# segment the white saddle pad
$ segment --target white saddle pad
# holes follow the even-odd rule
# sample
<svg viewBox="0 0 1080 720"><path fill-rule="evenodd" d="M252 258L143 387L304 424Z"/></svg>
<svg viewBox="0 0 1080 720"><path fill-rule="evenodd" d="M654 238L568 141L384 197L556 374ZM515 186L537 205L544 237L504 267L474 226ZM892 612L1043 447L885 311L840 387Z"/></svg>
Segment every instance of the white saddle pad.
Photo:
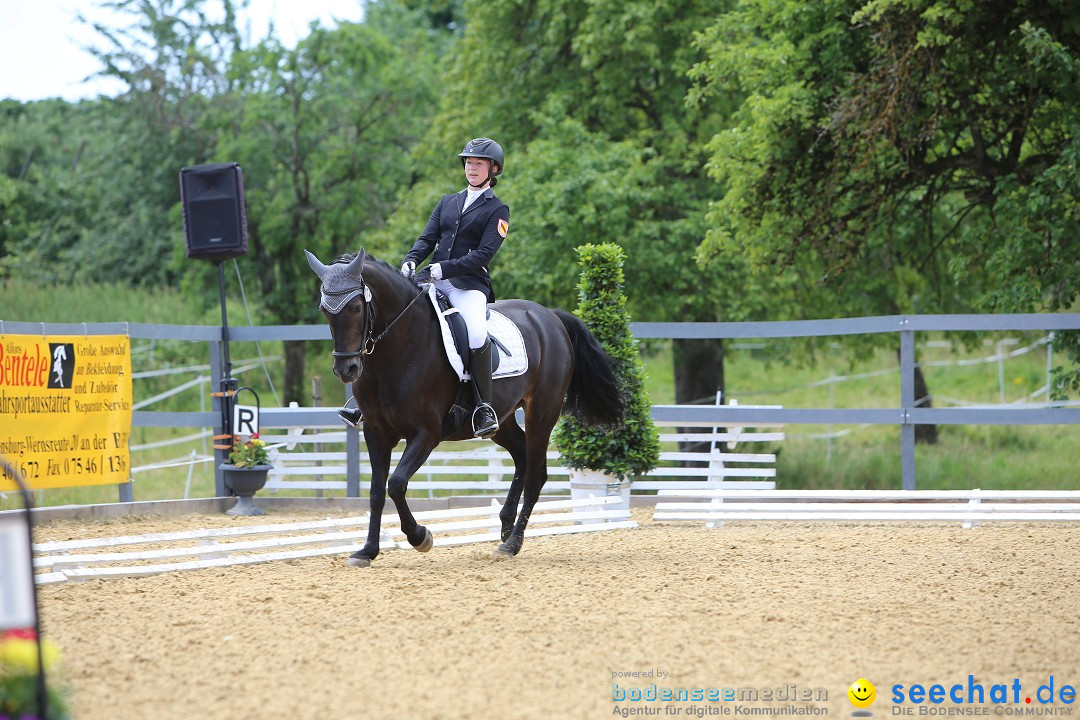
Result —
<svg viewBox="0 0 1080 720"><path fill-rule="evenodd" d="M524 374L528 368L528 359L523 338L519 329L510 319L495 310L489 310L488 327L489 335L498 340L502 347L497 343L493 343L493 350L501 355L499 366L493 374L493 378L509 377ZM464 370L463 364L454 344L446 315L459 312L456 308L451 308L443 314L439 306L434 285L428 285L428 297L440 318L440 327L445 353L451 366L462 381L471 379L471 375ZM504 352L504 347L509 353Z"/></svg>

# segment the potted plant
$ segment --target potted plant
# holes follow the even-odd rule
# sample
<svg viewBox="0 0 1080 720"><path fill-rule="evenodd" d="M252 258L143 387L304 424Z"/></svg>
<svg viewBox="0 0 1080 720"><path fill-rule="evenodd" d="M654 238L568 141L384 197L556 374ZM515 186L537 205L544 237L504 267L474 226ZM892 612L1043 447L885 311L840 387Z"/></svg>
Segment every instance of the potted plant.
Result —
<svg viewBox="0 0 1080 720"><path fill-rule="evenodd" d="M579 283L579 303L576 313L589 328L614 362L613 369L623 395L625 406L623 424L612 429L586 426L571 417L564 417L554 431L554 442L564 462L570 470L571 497L618 494L623 497L624 507L628 508L631 479L655 468L659 460L659 439L651 418L651 403L644 386L644 367L638 352L637 342L630 332L630 317L623 292L625 255L618 245L611 243L587 244L577 248L581 272Z"/></svg>
<svg viewBox="0 0 1080 720"><path fill-rule="evenodd" d="M247 441L235 442L227 462L220 466L224 473L225 484L238 498L237 503L225 513L232 515L261 515L265 513L255 505L253 499L254 494L266 484L268 472L272 468L265 442L256 433L251 435Z"/></svg>
<svg viewBox="0 0 1080 720"><path fill-rule="evenodd" d="M55 644L43 637L39 646L36 632L32 629L13 629L0 633L0 718L38 718L44 716L38 703L39 681L39 647L41 652L40 665L51 677L59 660L60 652ZM67 691L50 682L45 688L46 720L57 720L69 718Z"/></svg>

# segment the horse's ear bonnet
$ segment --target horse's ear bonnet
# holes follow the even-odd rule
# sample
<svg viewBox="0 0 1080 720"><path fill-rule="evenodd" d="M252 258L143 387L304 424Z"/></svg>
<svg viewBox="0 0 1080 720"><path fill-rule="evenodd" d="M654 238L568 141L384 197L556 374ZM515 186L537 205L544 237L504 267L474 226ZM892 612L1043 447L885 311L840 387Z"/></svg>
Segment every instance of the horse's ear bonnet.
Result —
<svg viewBox="0 0 1080 720"><path fill-rule="evenodd" d="M335 263L328 266L323 265L308 252L309 264L322 280L322 290L321 305L330 313L336 315L343 309L348 302L363 291L365 302L370 302L372 296L370 290L363 281L362 272L365 256L363 249L349 264Z"/></svg>

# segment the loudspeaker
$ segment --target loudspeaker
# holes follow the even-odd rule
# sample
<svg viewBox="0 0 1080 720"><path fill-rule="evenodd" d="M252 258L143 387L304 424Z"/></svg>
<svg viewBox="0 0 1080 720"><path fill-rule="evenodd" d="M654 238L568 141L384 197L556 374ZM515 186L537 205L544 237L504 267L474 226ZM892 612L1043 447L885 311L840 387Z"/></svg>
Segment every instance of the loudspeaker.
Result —
<svg viewBox="0 0 1080 720"><path fill-rule="evenodd" d="M234 162L185 167L180 170L180 186L184 225L188 257L219 262L244 255L247 250L247 229L241 166Z"/></svg>

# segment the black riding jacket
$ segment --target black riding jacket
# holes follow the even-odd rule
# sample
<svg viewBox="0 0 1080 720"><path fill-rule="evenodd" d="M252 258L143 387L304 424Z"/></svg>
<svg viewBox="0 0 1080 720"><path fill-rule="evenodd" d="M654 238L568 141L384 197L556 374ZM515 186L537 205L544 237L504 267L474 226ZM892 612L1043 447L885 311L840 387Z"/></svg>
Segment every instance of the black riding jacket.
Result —
<svg viewBox="0 0 1080 720"><path fill-rule="evenodd" d="M480 290L486 294L489 302L495 302L489 271L490 262L500 247L509 229L509 207L496 196L491 188L487 188L463 214L461 210L467 196L466 190L444 196L437 204L424 229L404 260L418 264L434 252L431 262L440 264L443 278L459 289Z"/></svg>

